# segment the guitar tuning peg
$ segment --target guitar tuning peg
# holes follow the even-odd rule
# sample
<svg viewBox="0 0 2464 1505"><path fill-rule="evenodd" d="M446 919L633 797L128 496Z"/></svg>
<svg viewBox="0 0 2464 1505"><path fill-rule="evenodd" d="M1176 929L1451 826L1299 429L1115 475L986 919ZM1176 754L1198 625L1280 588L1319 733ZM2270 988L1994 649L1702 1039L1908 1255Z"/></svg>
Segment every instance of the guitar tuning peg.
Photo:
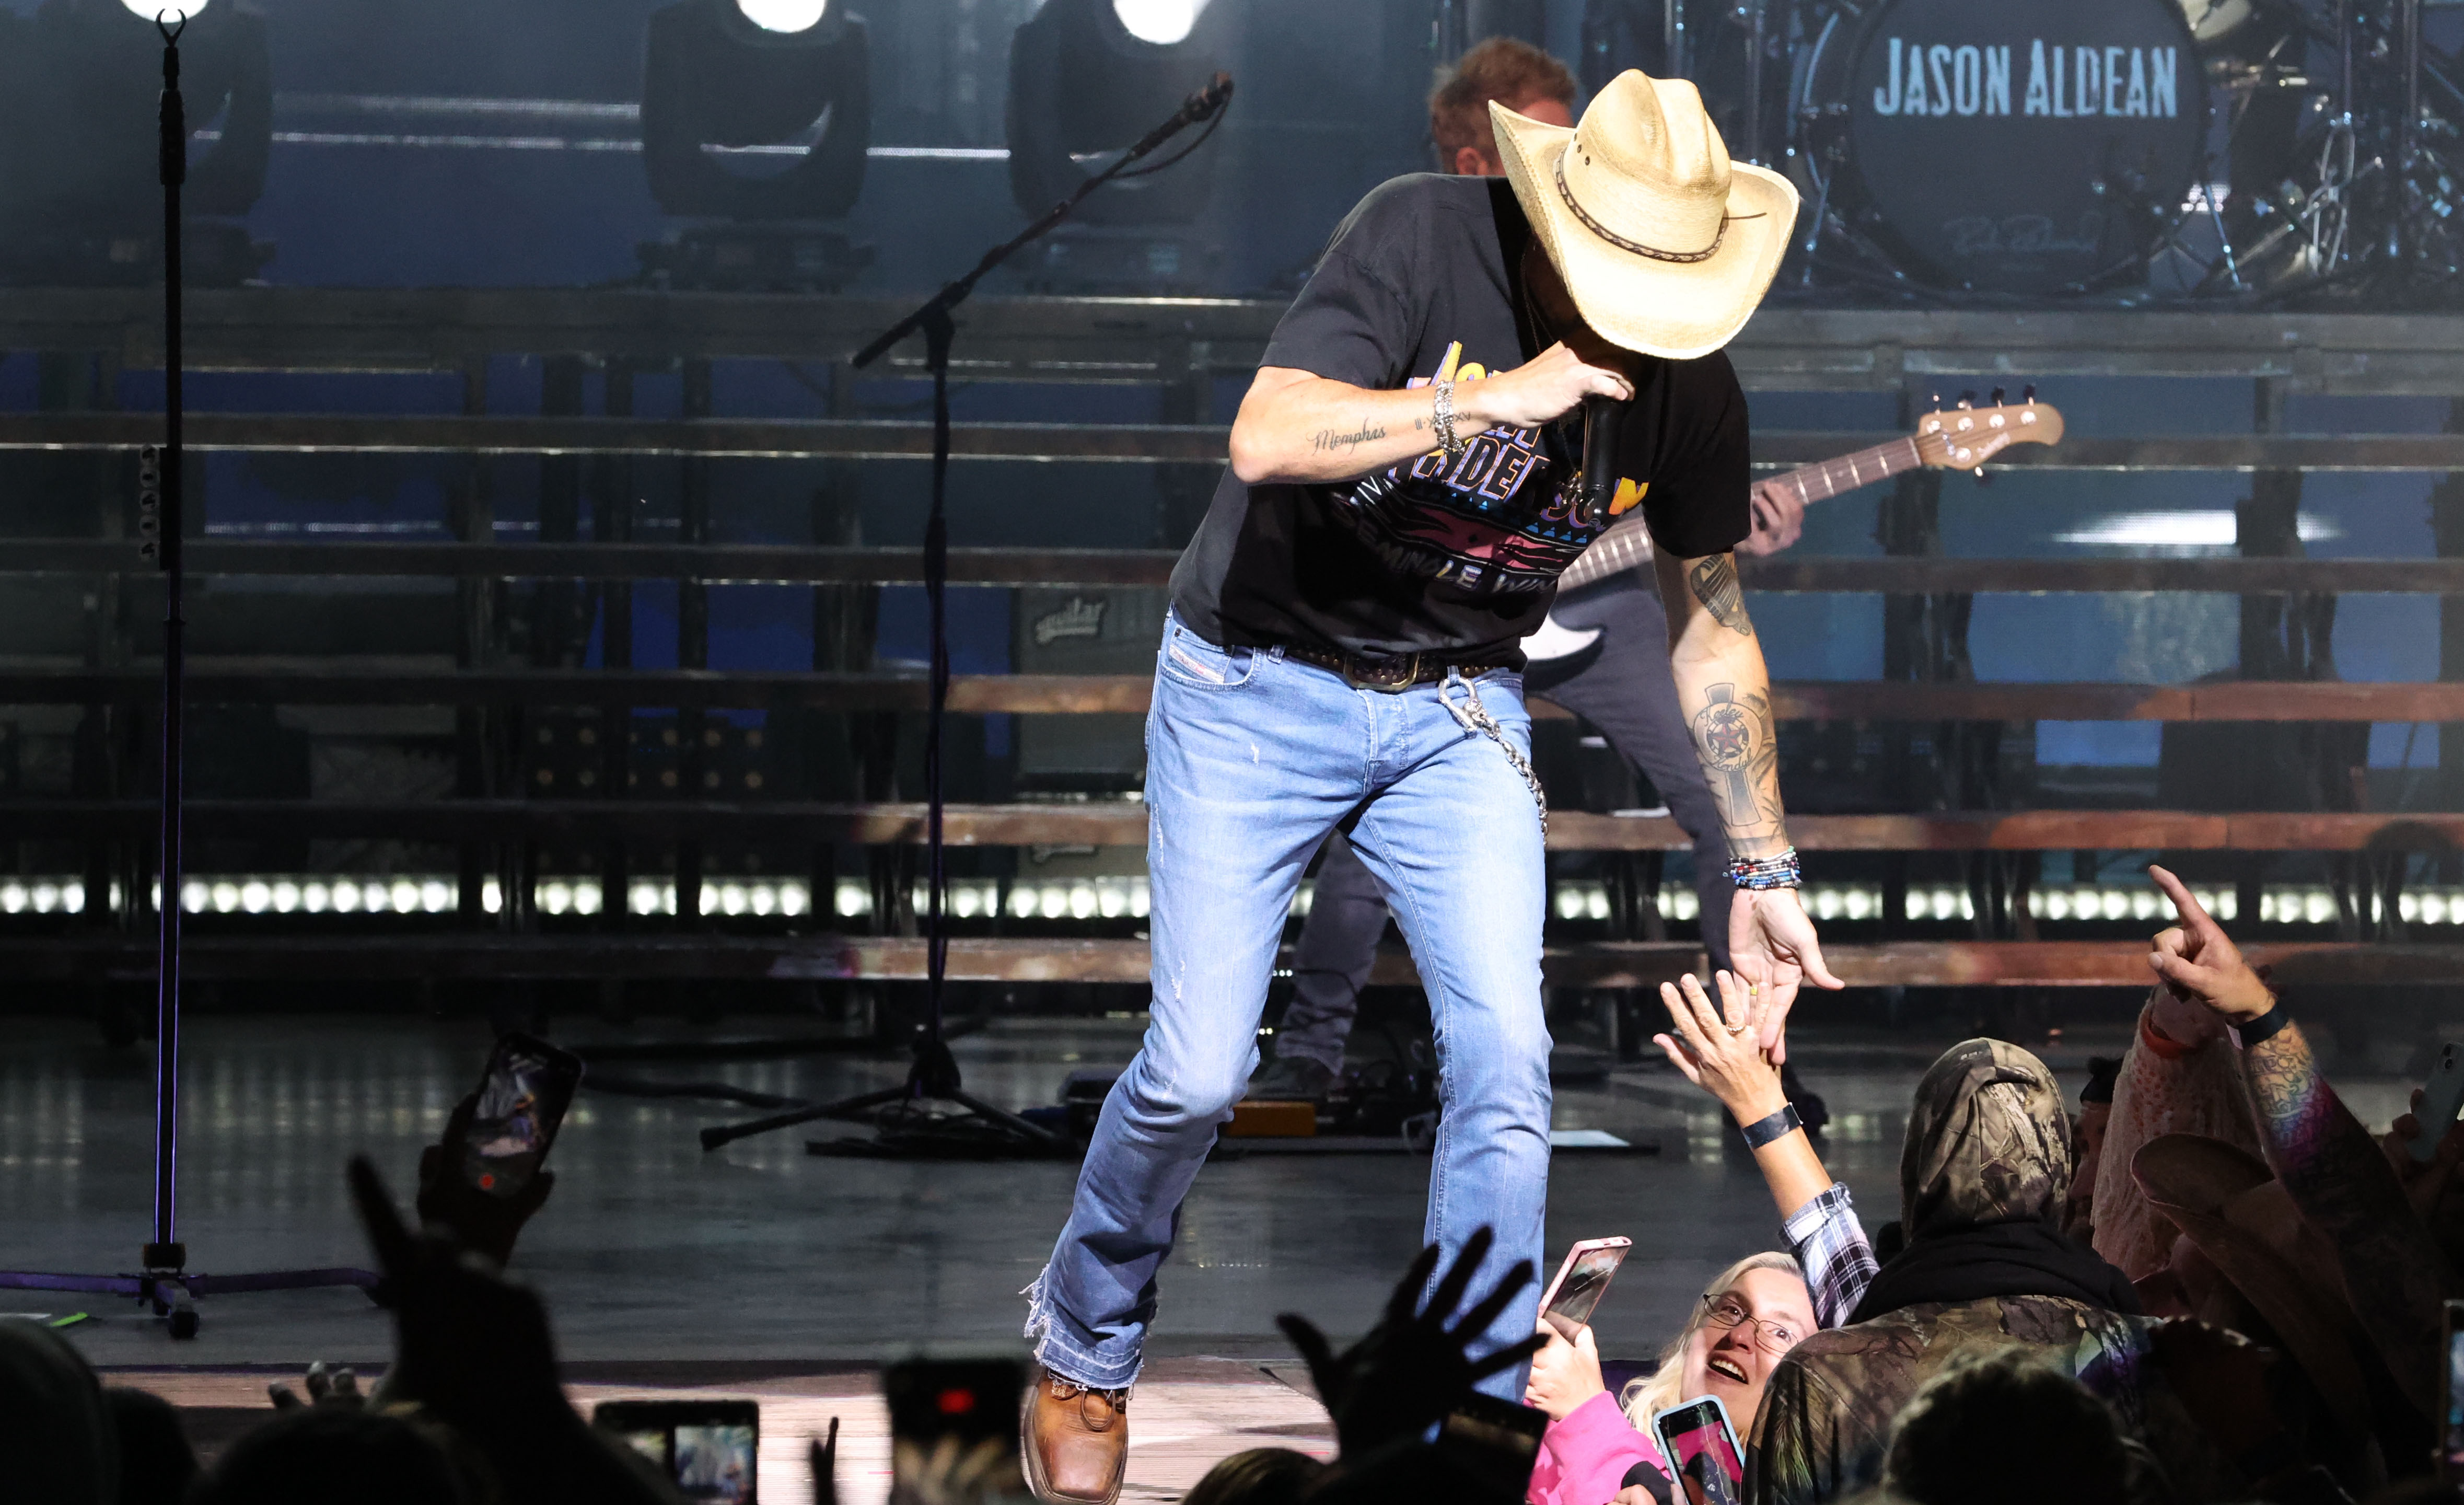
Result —
<svg viewBox="0 0 2464 1505"><path fill-rule="evenodd" d="M1986 486L1991 484L1994 477L1981 465L1971 472L1978 486Z"/></svg>
<svg viewBox="0 0 2464 1505"><path fill-rule="evenodd" d="M2005 405L2006 389L1998 386L1991 389L1989 401L1989 406L1999 408Z"/></svg>
<svg viewBox="0 0 2464 1505"><path fill-rule="evenodd" d="M2035 399L2036 387L2032 383L2023 387L2022 399L2022 404L2033 404Z"/></svg>
<svg viewBox="0 0 2464 1505"><path fill-rule="evenodd" d="M1975 390L1971 388L1963 390L1957 405L1960 409L1973 409L1977 395Z"/></svg>
<svg viewBox="0 0 2464 1505"><path fill-rule="evenodd" d="M1943 407L1943 400L1940 393L1937 391L1932 394L1931 399L1934 408L1938 412Z"/></svg>

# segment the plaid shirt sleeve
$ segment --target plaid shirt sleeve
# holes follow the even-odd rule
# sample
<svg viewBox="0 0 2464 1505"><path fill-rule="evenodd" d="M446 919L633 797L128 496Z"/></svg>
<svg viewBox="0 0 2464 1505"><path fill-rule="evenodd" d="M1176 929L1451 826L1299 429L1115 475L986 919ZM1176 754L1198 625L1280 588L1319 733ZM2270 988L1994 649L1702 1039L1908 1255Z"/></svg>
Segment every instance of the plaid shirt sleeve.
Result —
<svg viewBox="0 0 2464 1505"><path fill-rule="evenodd" d="M1783 1233L1793 1254L1802 1267L1819 1327L1826 1329L1843 1326L1872 1280L1879 1267L1844 1184L1835 1183L1784 1221Z"/></svg>

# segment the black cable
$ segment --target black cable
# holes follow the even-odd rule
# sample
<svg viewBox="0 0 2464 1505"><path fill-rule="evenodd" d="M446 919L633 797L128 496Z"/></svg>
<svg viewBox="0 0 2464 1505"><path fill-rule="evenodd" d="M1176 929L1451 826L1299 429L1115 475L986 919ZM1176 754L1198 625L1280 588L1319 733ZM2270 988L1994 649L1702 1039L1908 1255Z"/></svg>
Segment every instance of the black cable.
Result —
<svg viewBox="0 0 2464 1505"><path fill-rule="evenodd" d="M1172 157L1133 171L1121 171L1113 175L1117 179L1123 180L1141 177L1161 171L1181 162L1204 145L1221 124L1228 112L1228 107L1219 109L1195 140Z"/></svg>
<svg viewBox="0 0 2464 1505"><path fill-rule="evenodd" d="M799 1108L809 1105L812 1099L795 1097L713 1081L670 1082L589 1073L582 1082L583 1089L622 1096L650 1098L706 1098L768 1109Z"/></svg>

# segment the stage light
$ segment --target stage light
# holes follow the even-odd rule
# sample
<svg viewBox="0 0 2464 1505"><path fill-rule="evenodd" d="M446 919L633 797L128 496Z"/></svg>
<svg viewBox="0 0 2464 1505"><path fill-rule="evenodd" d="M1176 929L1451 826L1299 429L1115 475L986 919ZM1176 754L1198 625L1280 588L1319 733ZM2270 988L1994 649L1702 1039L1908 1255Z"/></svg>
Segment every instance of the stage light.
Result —
<svg viewBox="0 0 2464 1505"><path fill-rule="evenodd" d="M183 17L193 19L208 9L210 0L179 0L167 5L156 4L149 0L122 0L123 5L132 13L151 23L161 17L167 17L175 24Z"/></svg>
<svg viewBox="0 0 2464 1505"><path fill-rule="evenodd" d="M646 37L642 123L645 165L653 197L668 215L726 222L687 227L665 241L641 247L645 265L676 286L833 290L870 261L870 249L852 246L842 229L824 223L845 217L862 191L870 126L869 32L863 19L823 0L684 0L650 14Z"/></svg>
<svg viewBox="0 0 2464 1505"><path fill-rule="evenodd" d="M162 42L148 0L51 0L0 41L0 281L25 284L141 284L161 275L158 125ZM190 134L184 243L187 281L203 285L232 285L254 277L273 253L238 224L262 192L272 141L272 81L266 20L253 9L190 0L181 44L183 97Z"/></svg>
<svg viewBox="0 0 2464 1505"><path fill-rule="evenodd" d="M818 24L827 11L827 0L737 0L737 7L743 15L757 26L768 32L781 33L800 33Z"/></svg>
<svg viewBox="0 0 2464 1505"><path fill-rule="evenodd" d="M1207 7L1207 0L1113 0L1113 9L1124 29L1136 38L1155 45L1173 45L1185 40Z"/></svg>
<svg viewBox="0 0 2464 1505"><path fill-rule="evenodd" d="M1175 111L1216 74L1225 39L1221 23L1206 19L1229 11L1194 0L1049 0L1012 37L1007 122L1010 179L1015 202L1023 213L1040 216ZM1082 204L1070 221L1021 259L1021 275L1038 289L1075 292L1195 290L1209 282L1220 255L1210 239L1187 229L1204 210L1212 193L1218 146L1197 146L1187 161L1114 181ZM1193 134L1165 144L1153 163L1168 163L1199 139Z"/></svg>

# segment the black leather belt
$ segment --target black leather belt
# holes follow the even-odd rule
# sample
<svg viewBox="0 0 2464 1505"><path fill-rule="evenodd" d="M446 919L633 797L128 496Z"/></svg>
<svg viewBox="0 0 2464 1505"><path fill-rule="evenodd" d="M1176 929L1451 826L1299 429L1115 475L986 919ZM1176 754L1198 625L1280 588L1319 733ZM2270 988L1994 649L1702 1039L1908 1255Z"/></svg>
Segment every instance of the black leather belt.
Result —
<svg viewBox="0 0 2464 1505"><path fill-rule="evenodd" d="M1283 651L1287 657L1336 673L1352 687L1397 694L1418 685L1441 682L1451 670L1468 677L1506 666L1501 663L1465 663L1450 661L1438 654L1419 653L1397 655L1367 655L1287 645Z"/></svg>

